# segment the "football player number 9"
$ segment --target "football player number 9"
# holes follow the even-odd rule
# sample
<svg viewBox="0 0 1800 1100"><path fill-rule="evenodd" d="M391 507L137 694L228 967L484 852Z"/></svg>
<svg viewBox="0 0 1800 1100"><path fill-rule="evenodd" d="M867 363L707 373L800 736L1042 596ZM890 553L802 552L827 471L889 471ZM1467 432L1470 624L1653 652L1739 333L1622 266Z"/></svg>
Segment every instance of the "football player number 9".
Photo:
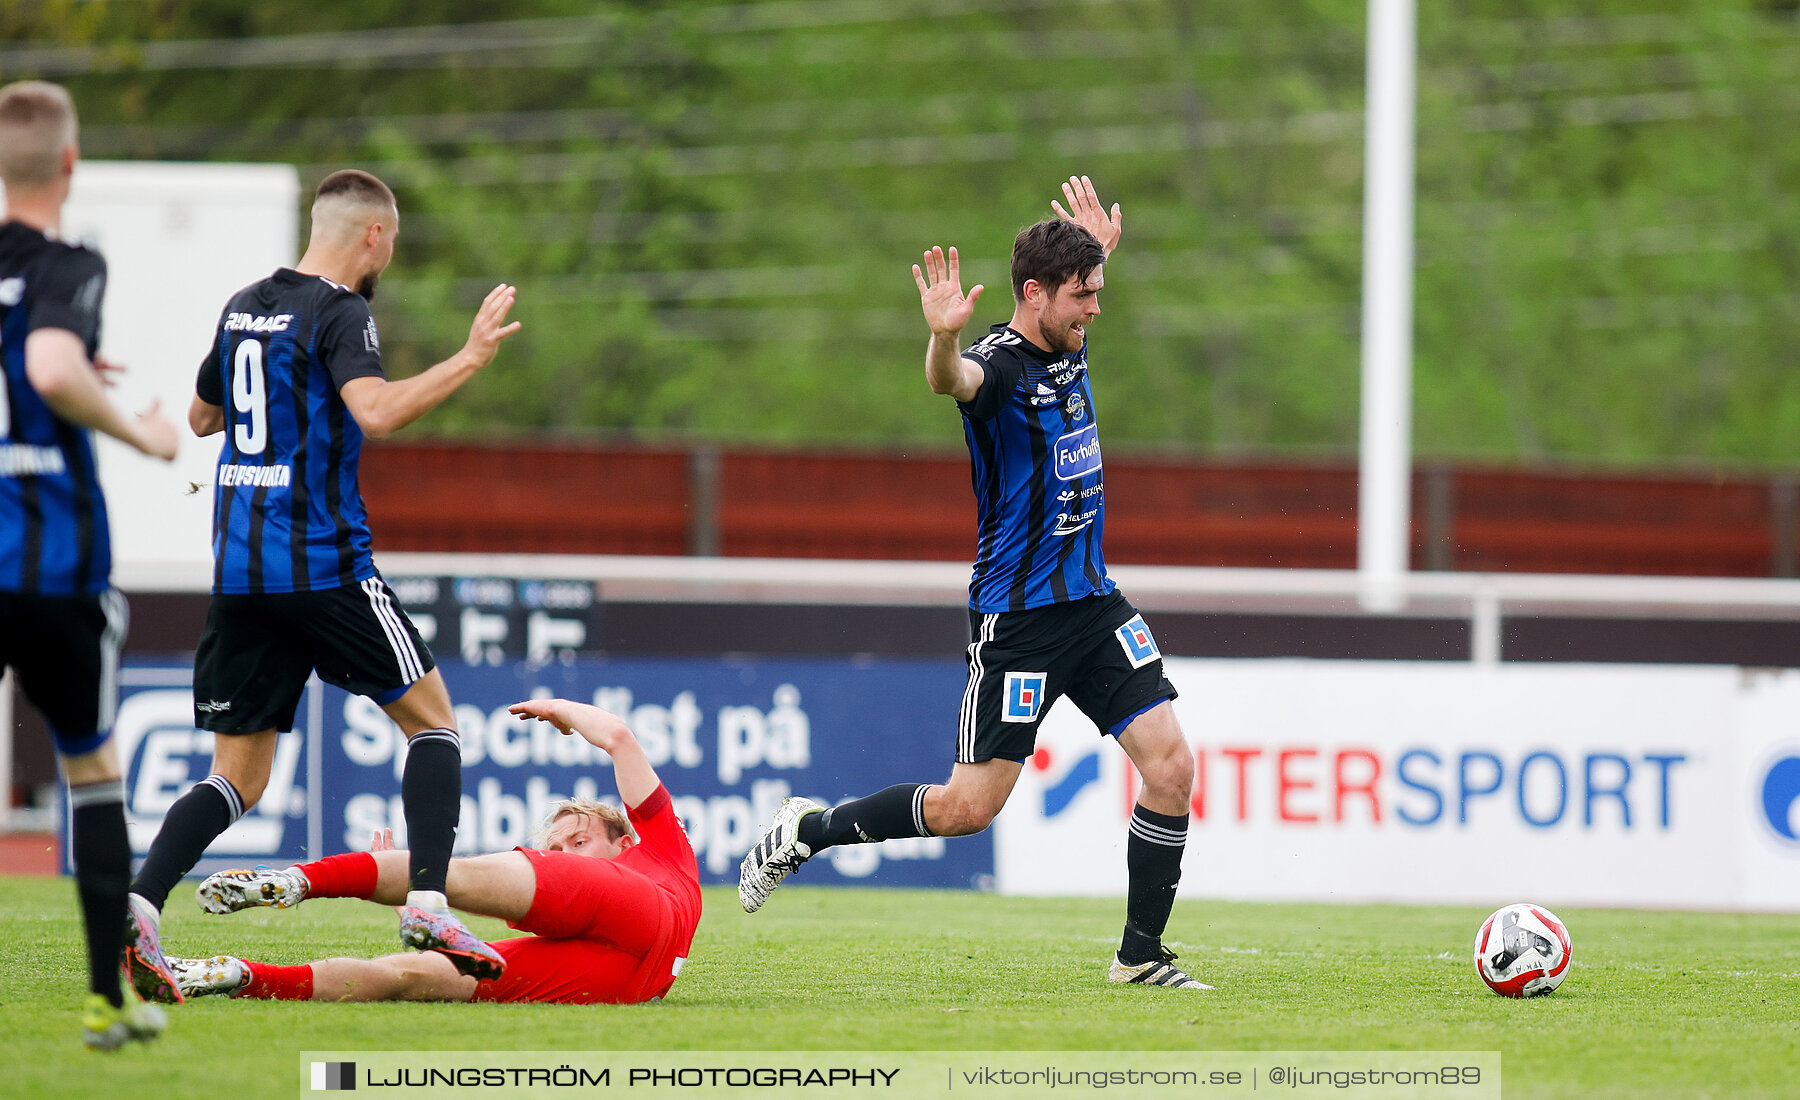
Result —
<svg viewBox="0 0 1800 1100"><path fill-rule="evenodd" d="M239 454L249 455L262 453L267 443L266 389L263 365L263 346L256 339L243 339L235 350L232 386L233 405L240 414L235 427L234 441Z"/></svg>

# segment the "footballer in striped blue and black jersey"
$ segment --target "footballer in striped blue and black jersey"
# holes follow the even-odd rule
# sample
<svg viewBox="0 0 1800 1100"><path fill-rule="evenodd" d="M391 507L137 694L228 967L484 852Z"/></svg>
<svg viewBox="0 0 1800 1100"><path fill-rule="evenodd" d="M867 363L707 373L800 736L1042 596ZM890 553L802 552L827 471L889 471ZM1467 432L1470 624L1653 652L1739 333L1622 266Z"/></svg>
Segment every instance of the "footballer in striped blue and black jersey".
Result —
<svg viewBox="0 0 1800 1100"><path fill-rule="evenodd" d="M10 668L23 696L40 710L51 731L67 795L65 855L72 865L84 926L89 983L81 1018L83 1041L91 1050L111 1050L160 1035L166 1021L155 1005L127 1004L121 980L132 851L118 754L110 737L116 713L118 661L127 626L126 599L110 585L111 536L90 433L102 431L149 457L171 461L180 446L176 427L154 405L133 419L114 406L104 391L106 365L96 358L108 268L97 252L58 239L79 156L75 104L62 87L29 79L0 86L0 183L5 187L5 220L0 223L0 675Z"/></svg>
<svg viewBox="0 0 1800 1100"><path fill-rule="evenodd" d="M970 590L970 608L979 612L1018 611L1110 593L1114 587L1106 572L1100 543L1104 525L1104 475L1097 425L1088 381L1086 345L1073 354L1045 351L1003 323L961 354L981 366L985 378L974 400L960 404L978 510L978 550Z"/></svg>
<svg viewBox="0 0 1800 1100"><path fill-rule="evenodd" d="M96 470L91 431L58 417L31 385L25 366L26 338L43 327L68 330L80 338L91 361L99 343L101 305L107 278L105 261L92 250L55 240L19 221L0 223L0 358L5 362L0 391L0 591L52 596L95 595L109 588L111 551L106 509Z"/></svg>
<svg viewBox="0 0 1800 1100"><path fill-rule="evenodd" d="M401 940L415 949L447 951L462 972L495 978L505 961L469 933L448 909L443 894L461 801L460 745L449 695L428 648L373 564L366 512L357 477L364 432L379 436L423 415L493 358L513 297L504 283L488 295L462 352L402 383L386 380L368 299L393 256L400 215L391 189L369 173L348 168L325 177L316 190L308 248L294 269L282 268L230 298L197 378L188 422L200 437L223 432L215 489L213 596L194 657L194 725L216 733L213 772L172 804L132 886L132 924L138 945L154 942L157 917L176 883L195 866L209 844L251 808L264 791L281 731L293 730L299 701L311 676L376 702L409 738L401 790L410 849L410 886L401 920ZM156 993L148 959L132 961L133 980Z"/></svg>
<svg viewBox="0 0 1800 1100"><path fill-rule="evenodd" d="M363 433L337 391L352 378L383 377L378 335L367 301L354 291L321 278L285 268L235 294L222 312L213 349L199 369L195 392L203 402L224 408L225 422L214 493L214 593L253 594L315 591L359 584L376 576L366 511L357 480Z"/></svg>
<svg viewBox="0 0 1800 1100"><path fill-rule="evenodd" d="M1174 955L1161 942L1180 878L1194 761L1170 704L1177 696L1147 623L1107 576L1101 549L1104 520L1103 462L1088 376L1086 326L1098 316L1104 267L1122 231L1118 206L1107 216L1087 177L1073 177L1063 188L1073 214L1053 202L1058 218L1028 226L1015 237L1012 257L1013 319L959 352L960 338L983 287L963 293L957 250L932 247L912 270L930 335L925 374L933 392L956 397L963 421L978 512L977 556L970 588L969 672L959 713L955 765L946 784L901 783L830 807L789 798L740 865L740 903L754 913L788 875L829 847L899 838L977 833L997 816L1034 751L1039 726L1056 701L1067 697L1103 733L1117 738L1144 780L1128 828L1126 925L1107 977L1114 982L1197 990L1210 989L1173 965Z"/></svg>

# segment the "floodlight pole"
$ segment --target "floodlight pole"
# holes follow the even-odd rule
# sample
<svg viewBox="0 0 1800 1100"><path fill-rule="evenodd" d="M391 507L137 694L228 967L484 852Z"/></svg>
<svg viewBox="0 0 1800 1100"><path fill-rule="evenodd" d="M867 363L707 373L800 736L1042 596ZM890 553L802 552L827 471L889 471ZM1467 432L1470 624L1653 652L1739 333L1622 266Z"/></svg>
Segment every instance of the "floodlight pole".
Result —
<svg viewBox="0 0 1800 1100"><path fill-rule="evenodd" d="M1411 408L1415 118L1416 114L1416 0L1369 0L1366 72L1364 238L1361 344L1361 417L1358 534L1359 601L1367 611L1396 612L1405 604L1410 542Z"/></svg>

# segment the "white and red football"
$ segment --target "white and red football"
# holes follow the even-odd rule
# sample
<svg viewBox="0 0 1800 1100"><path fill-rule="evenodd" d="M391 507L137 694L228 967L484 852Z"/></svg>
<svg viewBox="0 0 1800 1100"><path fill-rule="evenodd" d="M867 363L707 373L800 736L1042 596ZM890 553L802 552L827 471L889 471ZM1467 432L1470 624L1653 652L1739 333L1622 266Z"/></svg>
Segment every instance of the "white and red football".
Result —
<svg viewBox="0 0 1800 1100"><path fill-rule="evenodd" d="M1517 903L1502 907L1483 921L1475 940L1473 958L1478 975L1497 995L1518 998L1552 993L1566 978L1572 959L1572 943L1565 924L1545 907L1527 903Z"/></svg>

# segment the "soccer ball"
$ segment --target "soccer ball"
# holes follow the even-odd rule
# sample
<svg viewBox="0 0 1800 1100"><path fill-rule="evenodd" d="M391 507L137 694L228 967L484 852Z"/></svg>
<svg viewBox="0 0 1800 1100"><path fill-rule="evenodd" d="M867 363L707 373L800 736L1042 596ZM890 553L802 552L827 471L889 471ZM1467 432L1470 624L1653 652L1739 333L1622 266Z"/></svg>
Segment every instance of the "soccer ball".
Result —
<svg viewBox="0 0 1800 1100"><path fill-rule="evenodd" d="M1549 994L1565 980L1572 958L1572 944L1565 924L1545 907L1526 903L1515 903L1498 909L1483 922L1475 938L1473 960L1481 980L1498 995L1517 998Z"/></svg>

